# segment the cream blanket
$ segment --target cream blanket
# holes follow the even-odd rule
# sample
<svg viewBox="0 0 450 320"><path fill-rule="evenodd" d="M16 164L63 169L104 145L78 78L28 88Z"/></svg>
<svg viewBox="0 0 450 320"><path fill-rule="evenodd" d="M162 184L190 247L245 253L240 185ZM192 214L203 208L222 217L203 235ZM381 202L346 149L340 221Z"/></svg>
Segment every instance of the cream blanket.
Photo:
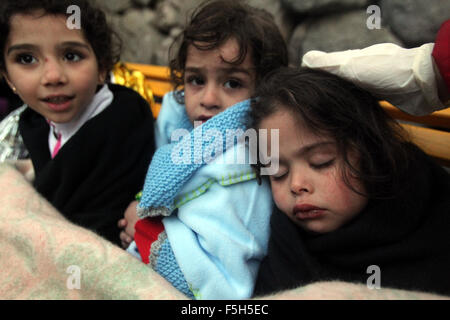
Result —
<svg viewBox="0 0 450 320"><path fill-rule="evenodd" d="M115 246L91 232L71 224L46 201L38 195L20 173L7 164L0 164L0 299L182 299L186 297L172 288L168 282L120 248Z"/></svg>

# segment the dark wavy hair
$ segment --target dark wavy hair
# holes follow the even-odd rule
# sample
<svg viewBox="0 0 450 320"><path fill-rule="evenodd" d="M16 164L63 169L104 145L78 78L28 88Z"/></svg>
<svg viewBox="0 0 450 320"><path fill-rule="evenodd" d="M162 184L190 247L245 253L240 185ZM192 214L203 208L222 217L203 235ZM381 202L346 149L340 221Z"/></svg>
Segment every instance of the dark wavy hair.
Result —
<svg viewBox="0 0 450 320"><path fill-rule="evenodd" d="M408 171L411 150L406 141L407 136L396 121L389 116L381 107L377 99L368 92L339 77L324 71L301 68L281 68L270 73L263 80L255 92L257 97L252 106L252 120L251 127L258 128L262 120L281 109L289 111L310 130L320 135L332 138L336 141L338 153L345 163L341 171L344 182L353 190L358 193L371 198L389 198L396 197L401 190L401 181L405 178ZM350 184L349 174L362 182L366 189L365 193L358 192ZM356 152L359 157L358 165L354 165L349 159L350 152Z"/></svg>
<svg viewBox="0 0 450 320"><path fill-rule="evenodd" d="M251 53L256 75L256 85L267 72L279 67L288 65L288 54L285 41L274 21L273 16L265 10L252 7L239 0L219 0L217 1L205 1L194 11L184 30L175 40L169 49L171 77L176 89L180 89L184 84L184 72L186 63L188 46L192 45L201 50L211 50L219 47L231 38L235 38L239 46L239 55L232 61L226 61L231 64L238 65L242 63L249 50ZM182 94L176 98L182 103Z"/></svg>
<svg viewBox="0 0 450 320"><path fill-rule="evenodd" d="M4 57L4 52L6 44L10 31L10 20L13 15L18 14L29 14L42 11L43 15L51 14L52 15L63 15L68 17L72 14L67 14L67 8L72 5L76 5L80 8L81 14L81 29L85 38L89 42L93 49L97 59L100 71L109 72L115 63L119 61L121 48L121 40L108 24L104 13L101 9L93 7L87 0L2 0L0 4L0 47L1 51L0 64L0 70L6 71Z"/></svg>

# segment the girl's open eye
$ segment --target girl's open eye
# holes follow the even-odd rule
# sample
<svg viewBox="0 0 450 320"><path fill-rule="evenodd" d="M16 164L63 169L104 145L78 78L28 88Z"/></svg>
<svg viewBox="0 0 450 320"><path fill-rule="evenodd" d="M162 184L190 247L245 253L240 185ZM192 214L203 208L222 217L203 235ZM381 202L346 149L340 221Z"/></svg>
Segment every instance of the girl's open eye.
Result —
<svg viewBox="0 0 450 320"><path fill-rule="evenodd" d="M224 86L227 88L233 89L237 89L242 87L242 83L238 80L234 79L230 79L224 83Z"/></svg>
<svg viewBox="0 0 450 320"><path fill-rule="evenodd" d="M37 60L33 55L29 54L19 54L18 56L17 54L16 60L18 63L26 65L32 64L36 62L37 62Z"/></svg>
<svg viewBox="0 0 450 320"><path fill-rule="evenodd" d="M202 77L195 75L191 75L186 77L186 81L184 81L188 84L190 84L195 86L199 86L204 85L205 82L204 81Z"/></svg>
<svg viewBox="0 0 450 320"><path fill-rule="evenodd" d="M65 60L73 62L80 61L83 57L82 55L74 52L67 52L66 54L65 52L64 58Z"/></svg>
<svg viewBox="0 0 450 320"><path fill-rule="evenodd" d="M332 159L325 162L317 163L310 163L310 167L314 169L318 170L330 167L331 166L334 164L335 158Z"/></svg>

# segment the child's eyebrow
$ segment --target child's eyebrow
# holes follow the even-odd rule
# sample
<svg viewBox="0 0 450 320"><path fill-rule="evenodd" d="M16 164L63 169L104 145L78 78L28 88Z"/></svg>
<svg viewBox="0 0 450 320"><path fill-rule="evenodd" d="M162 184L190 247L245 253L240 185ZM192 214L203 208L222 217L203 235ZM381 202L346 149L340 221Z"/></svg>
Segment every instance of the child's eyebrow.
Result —
<svg viewBox="0 0 450 320"><path fill-rule="evenodd" d="M185 69L185 73L186 72L198 73L202 71L202 68L192 67L186 67Z"/></svg>
<svg viewBox="0 0 450 320"><path fill-rule="evenodd" d="M228 74L239 73L243 73L249 76L251 76L252 75L251 70L250 70L243 68L233 67L229 67L231 68L219 68L218 71L221 74ZM200 67L186 67L184 72L200 73L204 72L204 68Z"/></svg>
<svg viewBox="0 0 450 320"><path fill-rule="evenodd" d="M40 47L32 44L28 44L24 43L26 44L19 44L10 46L7 51L7 55L16 50L25 50L32 51L36 50ZM83 48L90 51L90 47L88 45L81 42L73 41L67 41L58 45L58 47L62 48L73 47L78 47Z"/></svg>
<svg viewBox="0 0 450 320"><path fill-rule="evenodd" d="M312 143L312 144L304 146L296 153L299 155L301 155L309 153L315 150L329 145L333 145L335 143L332 141L324 141L322 142Z"/></svg>
<svg viewBox="0 0 450 320"><path fill-rule="evenodd" d="M243 68L233 67L229 67L231 68L222 68L221 71L227 74L236 73L243 73L249 76L251 76L251 74L250 70Z"/></svg>
<svg viewBox="0 0 450 320"><path fill-rule="evenodd" d="M37 49L38 48L36 45L28 44L16 44L18 45L13 45L9 47L7 51L7 55L9 55L12 51L19 50L27 50L32 51Z"/></svg>
<svg viewBox="0 0 450 320"><path fill-rule="evenodd" d="M322 141L324 142L320 142L314 143L304 146L294 153L297 154L295 155L301 156L312 152L313 151L329 145L333 145L336 144L332 141ZM284 158L279 156L280 155L271 155L270 157L266 158L263 159L261 155L260 154L261 166L265 167L270 165L272 161L276 160L280 165L284 165L286 162Z"/></svg>
<svg viewBox="0 0 450 320"><path fill-rule="evenodd" d="M67 41L60 44L59 47L63 48L70 47L78 47L83 48L90 51L90 46L84 43L76 41Z"/></svg>

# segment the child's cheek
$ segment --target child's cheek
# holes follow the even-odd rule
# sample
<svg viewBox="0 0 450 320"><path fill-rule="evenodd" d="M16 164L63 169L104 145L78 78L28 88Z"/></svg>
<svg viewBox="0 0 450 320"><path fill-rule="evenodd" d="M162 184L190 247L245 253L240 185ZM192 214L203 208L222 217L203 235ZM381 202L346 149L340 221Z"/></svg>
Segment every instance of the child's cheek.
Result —
<svg viewBox="0 0 450 320"><path fill-rule="evenodd" d="M332 203L333 209L339 212L351 212L360 210L366 202L365 198L358 194L346 184L340 175L335 174L333 177L331 176L328 184L326 192L328 199L329 203ZM362 188L357 180L350 178L349 182L354 189L359 191L364 192L364 189Z"/></svg>
<svg viewBox="0 0 450 320"><path fill-rule="evenodd" d="M350 191L336 170L333 170L326 173L324 177L323 184L324 195L328 200L327 202L331 203L339 207L344 205L348 203L349 199L348 195L348 191Z"/></svg>
<svg viewBox="0 0 450 320"><path fill-rule="evenodd" d="M289 190L285 190L279 185L274 185L272 182L272 193L274 200L275 203L280 210L287 214L291 211L289 197L290 193Z"/></svg>

